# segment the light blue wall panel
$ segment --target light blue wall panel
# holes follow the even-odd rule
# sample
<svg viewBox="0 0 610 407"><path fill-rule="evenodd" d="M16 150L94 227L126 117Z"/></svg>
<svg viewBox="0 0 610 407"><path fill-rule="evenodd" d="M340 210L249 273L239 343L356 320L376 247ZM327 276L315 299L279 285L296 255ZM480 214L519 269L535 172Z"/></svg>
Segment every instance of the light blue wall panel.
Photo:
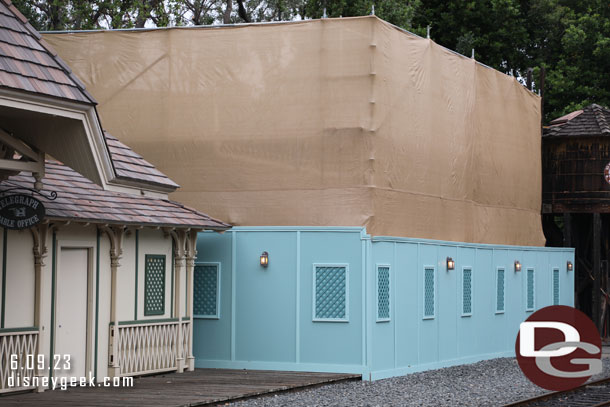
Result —
<svg viewBox="0 0 610 407"><path fill-rule="evenodd" d="M514 333L518 331L520 323L526 319L523 291L523 276L525 272L525 261L524 252L520 250L508 250L506 253L506 259L505 264L506 268L505 275L506 286L505 291L505 316L506 322L505 345L507 349L513 349L516 338ZM522 270L516 273L514 263L517 259L522 265Z"/></svg>
<svg viewBox="0 0 610 407"><path fill-rule="evenodd" d="M437 274L437 282L438 304L437 311L439 344L439 360L451 360L458 358L457 334L458 312L457 282L458 280L459 263L457 253L457 247L453 246L438 246ZM455 266L454 270L447 270L447 257L451 257L455 261Z"/></svg>
<svg viewBox="0 0 610 407"><path fill-rule="evenodd" d="M421 275L417 266L418 244L400 242L395 244L395 256L396 262L393 267L396 282L394 292L394 305L393 310L396 329L395 339L396 347L396 367L402 367L416 366L419 362L419 346L421 317L419 313L419 308L421 301L422 284Z"/></svg>
<svg viewBox="0 0 610 407"><path fill-rule="evenodd" d="M362 351L364 344L362 303L363 279L362 248L360 232L329 232L304 231L300 232L300 285L299 348L300 352L299 363L363 365ZM344 264L349 267L348 298L349 318L348 322L321 322L313 321L313 270L314 264Z"/></svg>
<svg viewBox="0 0 610 407"><path fill-rule="evenodd" d="M439 351L438 307L438 278L439 272L445 272L444 269L439 271L438 262L438 246L425 244L419 246L417 267L416 271L419 275L418 279L419 283L418 291L418 298L419 334L419 364L426 364L438 361ZM431 266L434 267L435 279L435 289L434 296L435 314L434 318L424 319L424 269Z"/></svg>
<svg viewBox="0 0 610 407"><path fill-rule="evenodd" d="M479 274L482 272L477 268L475 263L476 249L459 247L456 263L456 274L458 282L456 291L458 300L456 303L458 309L456 319L458 321L457 326L457 338L456 338L459 357L467 357L475 355L478 351L477 345L478 335L476 330L478 321L482 316L482 310L477 308L475 302L475 298L480 295L479 290L485 287L479 287ZM463 268L467 268L471 270L472 295L471 301L472 305L471 310L472 312L470 316L462 316L461 297L462 299L462 278L461 274Z"/></svg>
<svg viewBox="0 0 610 407"><path fill-rule="evenodd" d="M475 319L477 326L477 339L476 343L478 354L487 354L492 353L497 349L498 345L494 343L496 335L492 327L495 323L496 318L495 313L495 292L494 288L495 278L495 269L493 261L493 250L477 248L476 252L475 267L477 271L477 278L474 283L477 290L474 300L474 307L478 311ZM490 327L484 329L481 327Z"/></svg>
<svg viewBox="0 0 610 407"><path fill-rule="evenodd" d="M231 248L232 232L221 234L213 232L199 233L197 244L197 262L218 262L221 266L220 289L220 319L194 319L194 326L193 337L198 339L193 344L193 351L197 358L220 360L231 360L231 354L231 260L232 252Z"/></svg>
<svg viewBox="0 0 610 407"><path fill-rule="evenodd" d="M510 316L506 311L509 304L515 291L508 289L507 278L511 270L510 267L511 262L510 255L507 250L499 249L493 249L491 254L492 262L483 269L486 276L483 286L484 290L487 295L488 306L482 310L486 321L486 327L487 343L485 344L487 352L493 354L505 351L509 348L507 342L513 337L507 333L508 322L507 321ZM504 279L503 287L504 305L503 310L498 311L498 279L499 277ZM501 270L500 274L497 270Z"/></svg>
<svg viewBox="0 0 610 407"><path fill-rule="evenodd" d="M391 303L395 304L403 295L401 292L403 287L396 287L396 272L400 273L403 271L397 267L395 255L396 243L390 242L383 242L375 245L375 249L373 253L373 270L368 276L368 283L372 289L372 295L370 297L370 308L369 316L372 326L372 370L380 370L393 369L395 366L395 344L396 315L401 305L391 306L391 316L390 321L385 322L377 322L376 307L377 298L376 285L376 268L382 265L390 267L390 297ZM400 294L396 294L397 289Z"/></svg>
<svg viewBox="0 0 610 407"><path fill-rule="evenodd" d="M296 272L295 253L297 249L296 232L235 232L237 260L235 267L236 271L235 292L235 359L245 361L293 362L296 358L295 345L294 347L296 326L295 315ZM260 266L259 259L263 251L269 252L269 264L267 268Z"/></svg>

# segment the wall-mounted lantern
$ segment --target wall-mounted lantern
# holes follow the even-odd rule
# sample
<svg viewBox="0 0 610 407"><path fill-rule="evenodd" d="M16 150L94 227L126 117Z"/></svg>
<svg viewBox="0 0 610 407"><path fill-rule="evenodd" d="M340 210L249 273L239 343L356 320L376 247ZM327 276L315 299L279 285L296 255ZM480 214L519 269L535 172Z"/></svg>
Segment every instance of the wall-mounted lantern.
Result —
<svg viewBox="0 0 610 407"><path fill-rule="evenodd" d="M260 255L260 265L265 268L268 266L269 260L268 253L269 252L265 251Z"/></svg>
<svg viewBox="0 0 610 407"><path fill-rule="evenodd" d="M573 269L573 265L571 261L567 261L567 271L572 271Z"/></svg>
<svg viewBox="0 0 610 407"><path fill-rule="evenodd" d="M522 268L522 267L521 263L517 260L515 260L514 263L514 271L516 272L520 272Z"/></svg>
<svg viewBox="0 0 610 407"><path fill-rule="evenodd" d="M454 270L455 266L455 262L451 257L447 257L446 262L447 271L452 270Z"/></svg>

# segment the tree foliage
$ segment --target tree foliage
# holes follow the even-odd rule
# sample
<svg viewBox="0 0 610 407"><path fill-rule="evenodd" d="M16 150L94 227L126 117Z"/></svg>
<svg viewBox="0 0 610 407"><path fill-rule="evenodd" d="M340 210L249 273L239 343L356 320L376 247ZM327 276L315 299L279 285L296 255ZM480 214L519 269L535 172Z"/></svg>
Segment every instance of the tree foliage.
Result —
<svg viewBox="0 0 610 407"><path fill-rule="evenodd" d="M320 18L325 14L330 17L370 15L374 3L377 16L391 23L424 36L427 26L431 26L431 38L438 43L470 57L473 48L476 59L492 67L523 80L529 67L534 67L535 88L540 86L539 76L541 66L546 69L545 96L545 120L551 119L594 102L610 106L610 7L605 0L398 0L95 0L13 0L14 4L20 9L35 27L41 31L145 27L176 25L199 25Z"/></svg>

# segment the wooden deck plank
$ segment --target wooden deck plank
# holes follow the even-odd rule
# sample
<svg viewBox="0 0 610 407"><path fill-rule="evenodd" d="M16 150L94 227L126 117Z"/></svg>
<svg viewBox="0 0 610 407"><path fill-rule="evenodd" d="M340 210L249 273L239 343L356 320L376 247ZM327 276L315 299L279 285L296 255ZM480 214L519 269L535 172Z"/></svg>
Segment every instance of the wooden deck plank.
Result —
<svg viewBox="0 0 610 407"><path fill-rule="evenodd" d="M188 406L216 403L248 397L348 380L359 380L361 376L354 374L244 370L218 369L197 369L192 372L186 372L181 374L171 373L134 379L134 388L75 387L64 391L60 390L0 396L0 406L18 406L38 404L52 407L57 406Z"/></svg>

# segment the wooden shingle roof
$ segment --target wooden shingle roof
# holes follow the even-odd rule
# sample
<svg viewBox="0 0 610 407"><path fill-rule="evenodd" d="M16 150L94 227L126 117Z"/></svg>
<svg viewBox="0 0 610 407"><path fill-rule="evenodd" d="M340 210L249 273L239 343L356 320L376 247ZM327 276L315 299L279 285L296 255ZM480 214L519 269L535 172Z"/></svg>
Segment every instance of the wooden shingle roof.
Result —
<svg viewBox="0 0 610 407"><path fill-rule="evenodd" d="M580 111L576 111L553 121L550 126L544 129L543 137L604 136L610 136L610 109L596 104L591 104Z"/></svg>
<svg viewBox="0 0 610 407"><path fill-rule="evenodd" d="M147 183L173 189L179 188L179 185L173 181L138 154L107 132L103 132L106 140L117 178Z"/></svg>
<svg viewBox="0 0 610 407"><path fill-rule="evenodd" d="M45 205L46 213L46 218L51 219L98 223L146 226L175 227L187 227L204 229L225 230L231 226L198 211L169 200L128 194L105 190L72 169L54 160L47 160L42 192L49 197L51 191L57 192L57 199L51 200L36 196ZM0 183L2 190L17 187L33 188L35 179L27 172L23 172Z"/></svg>
<svg viewBox="0 0 610 407"><path fill-rule="evenodd" d="M42 38L40 34L30 25L26 19L9 0L0 0L0 86L12 89L46 96L50 96L90 104L96 104L95 99L87 92L83 83L73 74L71 70Z"/></svg>

